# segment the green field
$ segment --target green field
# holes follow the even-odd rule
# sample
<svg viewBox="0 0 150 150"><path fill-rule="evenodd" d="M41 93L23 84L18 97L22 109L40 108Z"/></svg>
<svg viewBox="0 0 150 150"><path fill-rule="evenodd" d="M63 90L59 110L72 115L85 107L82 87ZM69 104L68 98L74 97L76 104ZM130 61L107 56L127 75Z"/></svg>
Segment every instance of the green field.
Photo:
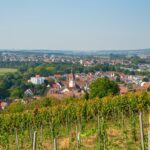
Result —
<svg viewBox="0 0 150 150"><path fill-rule="evenodd" d="M7 73L13 73L17 71L17 69L11 68L0 68L0 75L3 75Z"/></svg>

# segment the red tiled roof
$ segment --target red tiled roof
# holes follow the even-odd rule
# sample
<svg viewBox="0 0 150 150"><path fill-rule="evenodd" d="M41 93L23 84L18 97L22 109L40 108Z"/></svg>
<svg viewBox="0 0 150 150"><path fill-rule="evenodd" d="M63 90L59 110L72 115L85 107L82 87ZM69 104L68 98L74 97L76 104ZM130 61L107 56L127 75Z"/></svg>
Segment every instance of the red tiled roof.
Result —
<svg viewBox="0 0 150 150"><path fill-rule="evenodd" d="M124 94L128 92L128 88L127 87L123 85L119 85L120 93L120 94Z"/></svg>
<svg viewBox="0 0 150 150"><path fill-rule="evenodd" d="M143 83L142 87L148 88L149 86L150 88L150 82L146 82L144 83Z"/></svg>
<svg viewBox="0 0 150 150"><path fill-rule="evenodd" d="M55 88L59 88L59 85L57 84L52 84L52 87Z"/></svg>
<svg viewBox="0 0 150 150"><path fill-rule="evenodd" d="M58 74L53 75L57 78L61 78L62 76L63 75Z"/></svg>

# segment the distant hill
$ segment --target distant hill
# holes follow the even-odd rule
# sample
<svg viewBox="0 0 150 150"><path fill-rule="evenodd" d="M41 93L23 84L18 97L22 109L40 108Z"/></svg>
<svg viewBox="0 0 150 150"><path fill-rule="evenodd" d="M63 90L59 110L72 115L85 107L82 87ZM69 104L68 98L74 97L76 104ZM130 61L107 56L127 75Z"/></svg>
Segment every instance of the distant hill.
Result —
<svg viewBox="0 0 150 150"><path fill-rule="evenodd" d="M23 49L19 50L18 48L18 50L2 49L1 48L0 53L9 53L22 54L26 55L35 54L37 55L42 53L42 54L59 55L93 55L91 56L98 55L108 55L113 54L124 55L128 55L132 56L137 55L150 55L150 48L146 48L148 49L143 49L127 50L53 50L37 49L29 50Z"/></svg>

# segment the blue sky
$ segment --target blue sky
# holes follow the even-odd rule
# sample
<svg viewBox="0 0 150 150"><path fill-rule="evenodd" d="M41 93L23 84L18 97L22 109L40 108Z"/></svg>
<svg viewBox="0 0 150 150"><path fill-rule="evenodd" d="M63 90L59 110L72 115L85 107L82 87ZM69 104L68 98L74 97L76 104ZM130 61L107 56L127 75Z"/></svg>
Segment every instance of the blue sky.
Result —
<svg viewBox="0 0 150 150"><path fill-rule="evenodd" d="M6 48L11 49L63 49L68 50L72 49L77 50L89 50L96 49L94 50L117 49L129 49L150 48L150 0L0 0L0 49Z"/></svg>

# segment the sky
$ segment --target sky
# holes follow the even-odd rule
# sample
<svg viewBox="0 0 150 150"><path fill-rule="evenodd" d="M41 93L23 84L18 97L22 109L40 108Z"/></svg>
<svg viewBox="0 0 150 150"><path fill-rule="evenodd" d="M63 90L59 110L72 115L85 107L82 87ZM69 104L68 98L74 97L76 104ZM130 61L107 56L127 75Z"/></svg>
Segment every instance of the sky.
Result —
<svg viewBox="0 0 150 150"><path fill-rule="evenodd" d="M117 49L115 50L126 49L133 49L150 48L150 0L0 0L0 49L40 49L63 50L110 50Z"/></svg>

